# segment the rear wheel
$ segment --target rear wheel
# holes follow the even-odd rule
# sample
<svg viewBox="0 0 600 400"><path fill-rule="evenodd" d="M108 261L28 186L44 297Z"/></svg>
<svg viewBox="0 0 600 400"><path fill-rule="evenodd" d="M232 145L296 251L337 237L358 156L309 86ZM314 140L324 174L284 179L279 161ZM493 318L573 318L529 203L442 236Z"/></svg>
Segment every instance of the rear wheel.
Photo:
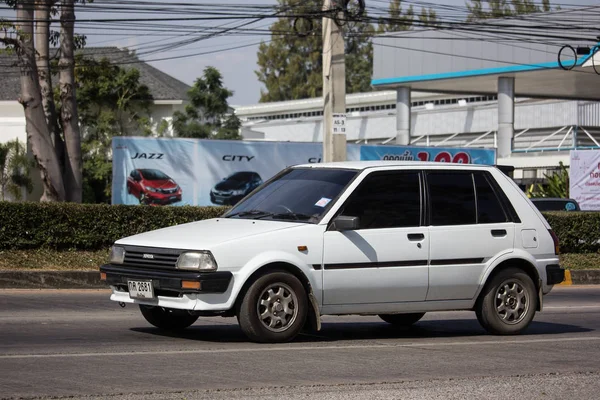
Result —
<svg viewBox="0 0 600 400"><path fill-rule="evenodd" d="M481 295L476 307L476 314L479 322L490 333L502 335L518 334L527 328L533 319L537 309L538 303L537 292L533 280L523 271L514 267L501 271L489 281Z"/></svg>
<svg viewBox="0 0 600 400"><path fill-rule="evenodd" d="M398 326L409 326L415 323L421 319L426 313L408 313L406 314L380 314L379 317L384 321L393 325Z"/></svg>
<svg viewBox="0 0 600 400"><path fill-rule="evenodd" d="M308 303L306 292L301 282L294 276L285 272L272 272L258 278L248 289L244 296L237 313L238 321L243 332L249 339L259 342L286 342L291 340L300 332L304 325L307 317Z"/></svg>
<svg viewBox="0 0 600 400"><path fill-rule="evenodd" d="M195 322L198 318L198 316L191 315L185 310L174 309L155 306L139 305L142 314L147 321L154 326L164 330L179 330L187 328Z"/></svg>

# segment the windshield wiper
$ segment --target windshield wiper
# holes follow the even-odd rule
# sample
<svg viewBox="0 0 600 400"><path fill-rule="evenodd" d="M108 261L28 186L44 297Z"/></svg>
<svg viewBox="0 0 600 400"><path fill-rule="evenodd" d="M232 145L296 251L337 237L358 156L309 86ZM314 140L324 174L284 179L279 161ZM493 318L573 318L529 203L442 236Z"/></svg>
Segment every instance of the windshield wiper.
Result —
<svg viewBox="0 0 600 400"><path fill-rule="evenodd" d="M227 218L236 217L240 217L253 216L258 217L269 216L273 215L273 213L265 211L254 209L255 210L251 210L243 211L228 215Z"/></svg>
<svg viewBox="0 0 600 400"><path fill-rule="evenodd" d="M290 218L296 220L310 220L313 216L300 213L288 212L286 213L281 213L273 214L272 217L278 219L286 219Z"/></svg>

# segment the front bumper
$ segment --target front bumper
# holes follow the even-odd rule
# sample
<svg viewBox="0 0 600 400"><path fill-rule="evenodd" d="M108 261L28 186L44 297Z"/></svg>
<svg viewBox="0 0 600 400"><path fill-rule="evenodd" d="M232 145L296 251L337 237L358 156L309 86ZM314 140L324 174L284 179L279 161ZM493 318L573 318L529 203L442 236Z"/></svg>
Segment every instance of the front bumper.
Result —
<svg viewBox="0 0 600 400"><path fill-rule="evenodd" d="M225 293L229 287L233 277L232 273L227 271L203 272L198 272L175 270L160 270L147 268L131 267L120 265L109 264L100 266L100 272L106 274L106 283L121 291L128 292L127 280L151 280L155 293L160 296L179 297L183 294L218 293ZM196 289L182 288L182 281L200 282L200 288Z"/></svg>
<svg viewBox="0 0 600 400"><path fill-rule="evenodd" d="M557 264L550 264L546 266L546 273L547 285L551 285L558 284L564 281L565 277L565 270Z"/></svg>

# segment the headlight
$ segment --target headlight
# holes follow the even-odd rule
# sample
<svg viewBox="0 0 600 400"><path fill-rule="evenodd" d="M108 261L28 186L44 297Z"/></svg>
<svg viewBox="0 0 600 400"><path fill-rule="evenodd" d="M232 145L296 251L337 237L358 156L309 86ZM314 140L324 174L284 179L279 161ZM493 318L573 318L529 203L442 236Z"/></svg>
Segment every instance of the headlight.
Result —
<svg viewBox="0 0 600 400"><path fill-rule="evenodd" d="M217 265L216 261L210 252L185 252L180 255L177 261L176 268L179 269L189 270L208 271L213 271L217 270Z"/></svg>
<svg viewBox="0 0 600 400"><path fill-rule="evenodd" d="M145 185L145 189L152 192L159 192L159 189L156 189L152 187L146 186Z"/></svg>
<svg viewBox="0 0 600 400"><path fill-rule="evenodd" d="M116 246L112 246L111 249L110 259L110 263L115 264L123 264L125 255L125 249L122 247Z"/></svg>

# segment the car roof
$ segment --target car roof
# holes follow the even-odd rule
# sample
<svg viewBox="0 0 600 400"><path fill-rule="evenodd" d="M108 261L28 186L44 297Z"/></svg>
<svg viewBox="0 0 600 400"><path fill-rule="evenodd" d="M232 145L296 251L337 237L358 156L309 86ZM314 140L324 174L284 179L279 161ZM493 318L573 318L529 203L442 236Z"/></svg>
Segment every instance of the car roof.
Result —
<svg viewBox="0 0 600 400"><path fill-rule="evenodd" d="M446 168L455 168L459 169L467 167L473 167L489 169L495 167L493 166L478 164L469 164L447 163L435 162L413 161L345 161L343 162L316 163L297 165L293 167L298 168L329 168L346 169L363 170L371 168L388 167L413 167L417 166L427 168L427 167Z"/></svg>

